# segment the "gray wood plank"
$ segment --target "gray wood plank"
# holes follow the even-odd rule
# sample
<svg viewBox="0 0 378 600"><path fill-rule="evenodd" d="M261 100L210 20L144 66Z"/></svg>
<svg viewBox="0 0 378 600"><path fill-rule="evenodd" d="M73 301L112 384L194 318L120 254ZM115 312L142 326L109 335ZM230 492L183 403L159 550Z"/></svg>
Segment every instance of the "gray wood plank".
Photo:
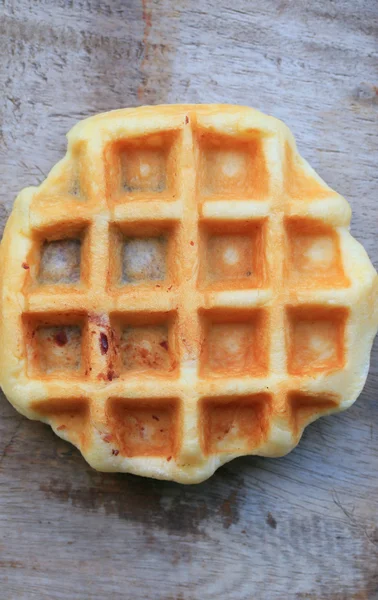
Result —
<svg viewBox="0 0 378 600"><path fill-rule="evenodd" d="M374 345L368 382L358 402L346 413L318 421L307 429L298 448L283 459L242 458L222 468L208 482L186 487L129 476L97 473L88 467L75 449L54 436L47 426L22 418L0 397L0 596L6 600L72 600L112 598L181 600L221 598L243 599L374 600L378 598L378 344ZM65 151L64 133L79 119L103 110L146 103L175 102L227 102L251 105L286 121L296 136L300 150L322 177L351 202L353 213L352 231L364 244L377 268L378 262L377 150L378 83L377 66L378 4L373 0L315 0L311 3L273 0L202 0L141 0L5 0L1 3L0 40L0 170L0 221L2 229L17 192L24 186L39 183Z"/></svg>

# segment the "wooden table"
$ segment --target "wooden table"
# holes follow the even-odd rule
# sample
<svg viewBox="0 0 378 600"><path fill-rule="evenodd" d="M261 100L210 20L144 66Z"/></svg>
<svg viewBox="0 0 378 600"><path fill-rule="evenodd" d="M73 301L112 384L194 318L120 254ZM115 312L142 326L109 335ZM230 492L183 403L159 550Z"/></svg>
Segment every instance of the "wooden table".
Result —
<svg viewBox="0 0 378 600"><path fill-rule="evenodd" d="M1 397L0 402L0 600L194 599L271 600L375 600L378 596L378 352L376 344L367 385L358 402L347 413L323 419L308 428L297 450L279 460L244 458L230 463L201 485L187 487L130 476L97 473L88 466L74 448L57 438L46 425L24 419ZM286 121L296 135L300 150L323 178L350 201L354 212L352 229L378 267L377 202L378 110L378 6L375 0L315 0L311 2L284 0L201 0L2 0L1 11L0 118L1 226L9 213L16 193L24 186L39 183L65 150L64 133L80 118L113 108L146 103L218 101L251 105Z"/></svg>

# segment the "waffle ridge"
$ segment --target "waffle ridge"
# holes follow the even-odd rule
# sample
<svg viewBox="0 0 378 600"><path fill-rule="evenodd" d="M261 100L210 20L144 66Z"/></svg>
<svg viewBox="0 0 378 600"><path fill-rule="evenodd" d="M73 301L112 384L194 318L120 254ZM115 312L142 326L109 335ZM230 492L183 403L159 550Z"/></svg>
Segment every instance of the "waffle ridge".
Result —
<svg viewBox="0 0 378 600"><path fill-rule="evenodd" d="M18 196L1 244L1 385L10 402L27 417L48 422L59 436L75 444L87 460L97 470L128 472L186 483L202 482L224 463L240 455L282 456L296 446L305 426L317 418L347 408L357 399L367 375L370 349L377 327L377 275L361 245L349 235L350 209L345 199L327 186L298 153L293 136L283 123L250 108L224 105L169 105L115 111L92 117L76 125L68 135L68 153L38 188L27 188Z"/></svg>

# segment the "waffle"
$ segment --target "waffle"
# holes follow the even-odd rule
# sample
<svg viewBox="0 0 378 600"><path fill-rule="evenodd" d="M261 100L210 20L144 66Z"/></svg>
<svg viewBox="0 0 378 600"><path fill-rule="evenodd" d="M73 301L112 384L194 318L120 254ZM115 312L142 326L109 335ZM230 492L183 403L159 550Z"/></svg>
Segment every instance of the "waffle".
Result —
<svg viewBox="0 0 378 600"><path fill-rule="evenodd" d="M75 444L89 463L98 470L127 472L186 483L202 482L224 463L240 455L253 454L274 457L286 454L297 444L306 425L317 418L347 408L355 401L367 377L370 350L378 322L376 273L361 245L349 235L350 209L346 200L328 187L297 152L294 138L283 123L249 108L219 105L176 105L119 110L90 118L76 125L68 135L68 152L39 187L27 188L18 195L1 244L1 335L0 381L7 398L25 416L47 422L60 437Z"/></svg>

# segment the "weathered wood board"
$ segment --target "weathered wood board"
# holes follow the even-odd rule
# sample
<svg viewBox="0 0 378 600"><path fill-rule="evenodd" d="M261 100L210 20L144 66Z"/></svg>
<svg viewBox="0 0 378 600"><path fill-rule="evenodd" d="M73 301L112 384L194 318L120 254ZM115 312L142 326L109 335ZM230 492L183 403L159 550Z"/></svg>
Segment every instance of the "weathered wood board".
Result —
<svg viewBox="0 0 378 600"><path fill-rule="evenodd" d="M207 483L188 487L129 476L97 473L89 468L76 450L53 435L47 426L24 419L1 396L0 406L0 600L165 599L182 600L222 598L239 599L377 600L378 592L378 348L376 344L367 385L358 402L347 413L321 420L309 427L296 451L281 460L242 458L221 469ZM146 103L183 102L225 102L247 104L285 120L296 135L300 151L327 182L350 201L354 212L352 228L378 267L378 169L378 5L375 0L315 0L308 2L285 0L202 0L1 0L0 125L0 216L2 228L17 192L24 186L38 183L65 151L64 134L77 120L103 110Z"/></svg>

